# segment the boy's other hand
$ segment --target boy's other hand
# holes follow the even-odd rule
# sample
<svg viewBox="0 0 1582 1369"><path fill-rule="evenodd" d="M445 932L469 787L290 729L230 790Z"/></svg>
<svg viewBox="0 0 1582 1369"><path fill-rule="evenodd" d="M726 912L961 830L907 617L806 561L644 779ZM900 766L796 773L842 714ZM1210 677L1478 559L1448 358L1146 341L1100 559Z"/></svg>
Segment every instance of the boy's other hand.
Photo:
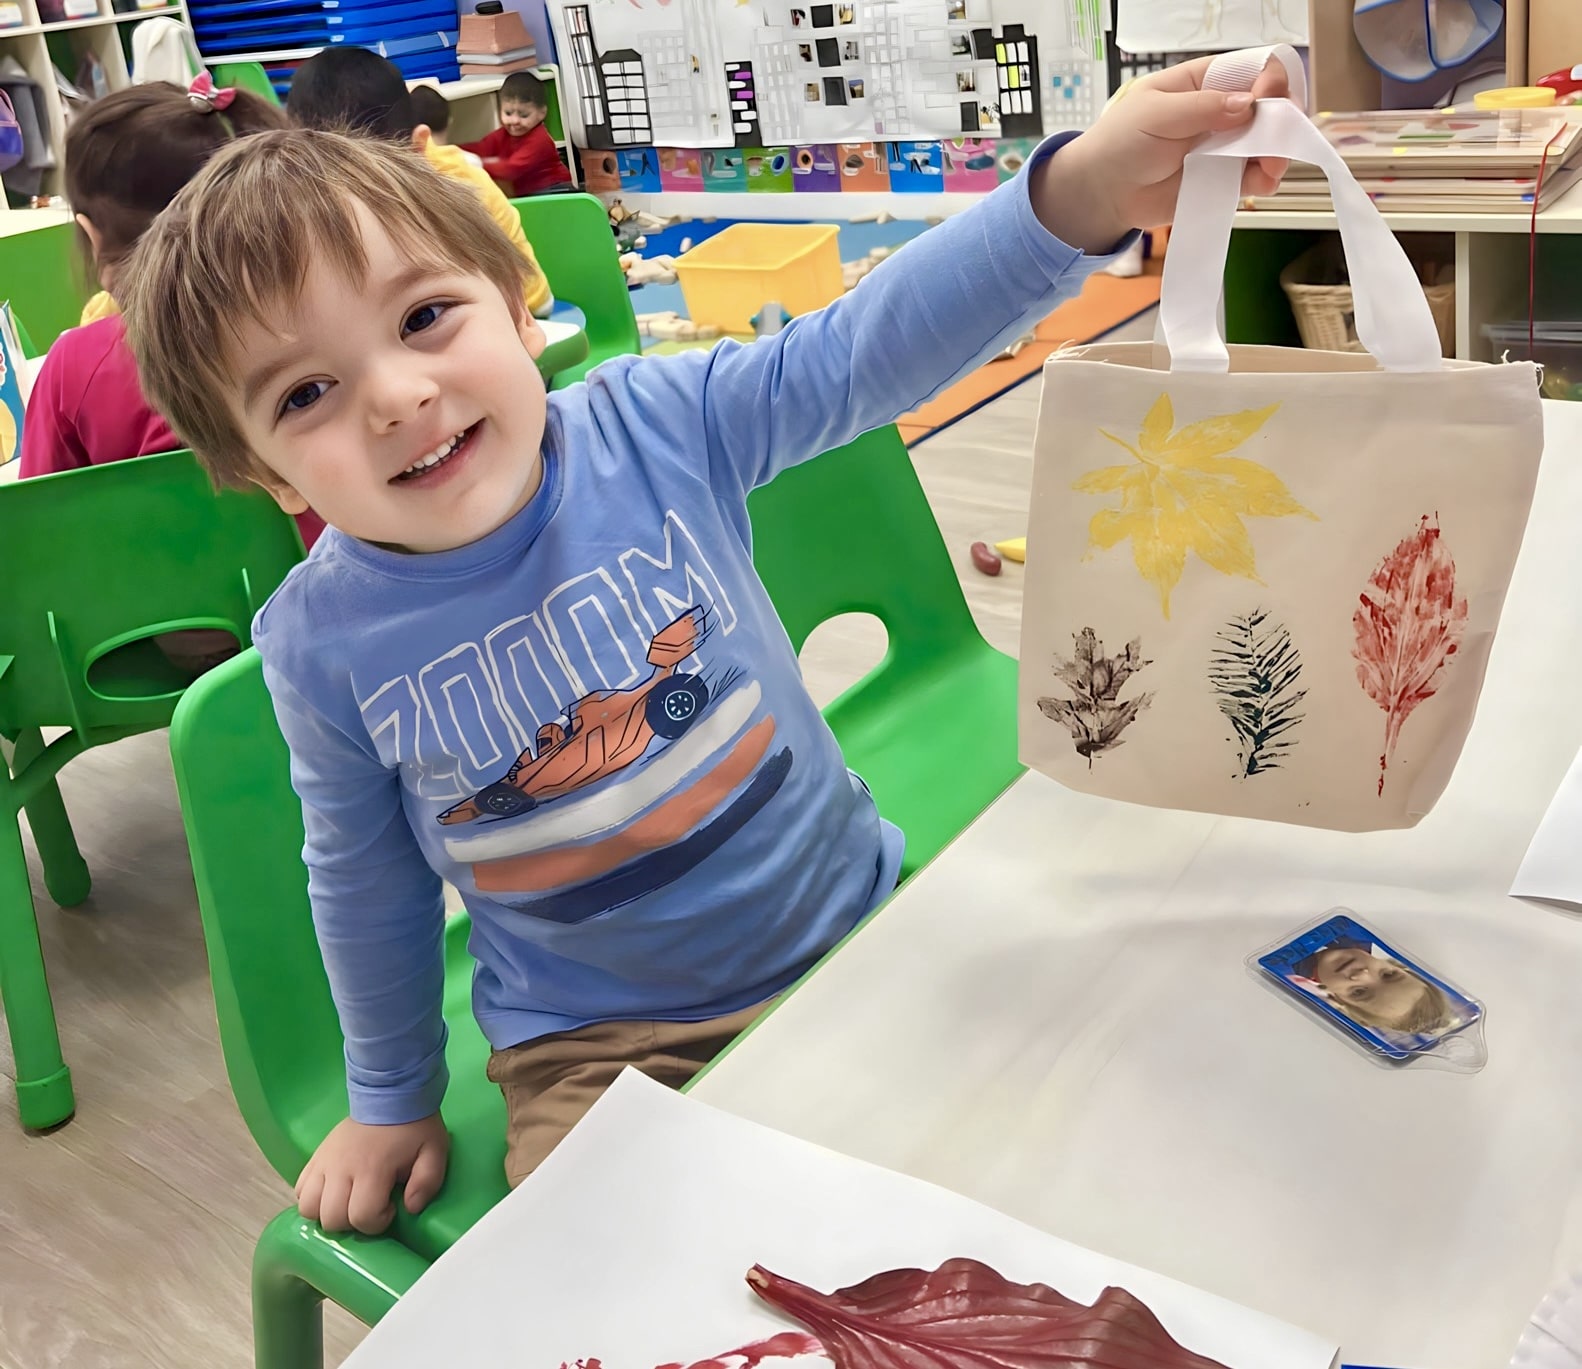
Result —
<svg viewBox="0 0 1582 1369"><path fill-rule="evenodd" d="M403 1199L409 1212L418 1213L437 1194L445 1176L450 1139L438 1113L414 1122L395 1125L369 1125L348 1119L337 1125L316 1150L299 1177L295 1190L301 1215L332 1232L353 1229L372 1236L386 1230L395 1214L392 1190L404 1183Z"/></svg>
<svg viewBox="0 0 1582 1369"><path fill-rule="evenodd" d="M1157 226L1173 219L1185 155L1208 134L1236 129L1251 121L1255 100L1288 96L1288 76L1279 60L1270 60L1250 92L1232 93L1201 89L1211 58L1205 57L1143 77L1122 91L1092 127L1034 168L1031 191L1033 205L1043 225L1068 245L1095 254L1110 252L1131 228ZM1285 160L1264 158L1249 162L1243 180L1243 195L1271 194L1287 169Z"/></svg>

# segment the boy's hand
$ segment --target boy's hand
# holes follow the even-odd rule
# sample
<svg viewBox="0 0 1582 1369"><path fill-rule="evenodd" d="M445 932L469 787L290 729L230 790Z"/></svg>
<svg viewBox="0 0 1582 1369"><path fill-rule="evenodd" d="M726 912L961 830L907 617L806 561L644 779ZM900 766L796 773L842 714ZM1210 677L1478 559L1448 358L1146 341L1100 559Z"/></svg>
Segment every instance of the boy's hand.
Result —
<svg viewBox="0 0 1582 1369"><path fill-rule="evenodd" d="M403 1198L408 1211L418 1213L437 1194L445 1176L450 1139L438 1113L414 1122L395 1125L368 1125L348 1119L337 1125L316 1150L300 1176L295 1189L301 1215L332 1232L353 1228L369 1236L382 1232L394 1218L393 1188L404 1182Z"/></svg>
<svg viewBox="0 0 1582 1369"><path fill-rule="evenodd" d="M1270 61L1249 93L1227 93L1200 88L1212 58L1202 58L1138 79L1105 110L1095 125L1034 168L1031 189L1033 207L1044 226L1068 245L1093 254L1109 253L1133 227L1151 227L1169 222L1174 214L1185 155L1206 135L1241 127L1252 118L1254 100L1288 95L1287 72L1278 60ZM1251 195L1272 194L1287 166L1280 159L1261 159L1247 164L1242 193Z"/></svg>

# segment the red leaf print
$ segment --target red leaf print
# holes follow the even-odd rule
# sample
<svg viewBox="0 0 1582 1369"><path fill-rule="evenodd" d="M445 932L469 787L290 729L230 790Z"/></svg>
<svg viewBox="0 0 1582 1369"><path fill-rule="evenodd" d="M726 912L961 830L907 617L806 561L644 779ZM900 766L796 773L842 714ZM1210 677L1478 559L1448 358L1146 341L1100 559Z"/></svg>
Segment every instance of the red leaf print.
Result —
<svg viewBox="0 0 1582 1369"><path fill-rule="evenodd" d="M1122 1289L1106 1288L1090 1309L1043 1284L1017 1285L978 1261L957 1258L932 1271L905 1269L884 1272L852 1287L826 1295L755 1266L747 1280L764 1299L812 1328L838 1369L1224 1369L1215 1362L1189 1352L1175 1342L1143 1303Z"/></svg>
<svg viewBox="0 0 1582 1369"><path fill-rule="evenodd" d="M1457 651L1467 623L1467 600L1456 593L1454 560L1442 541L1437 519L1424 515L1417 529L1380 562L1362 593L1353 617L1358 683L1386 715L1385 736L1377 791L1382 796L1386 772L1404 723L1416 706L1436 693L1440 674Z"/></svg>

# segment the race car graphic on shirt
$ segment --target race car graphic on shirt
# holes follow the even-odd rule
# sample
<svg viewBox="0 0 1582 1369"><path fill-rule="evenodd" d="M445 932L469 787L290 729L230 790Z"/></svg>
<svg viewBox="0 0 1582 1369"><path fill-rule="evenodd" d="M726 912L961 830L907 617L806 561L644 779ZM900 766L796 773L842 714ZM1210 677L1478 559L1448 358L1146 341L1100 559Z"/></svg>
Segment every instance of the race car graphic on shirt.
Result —
<svg viewBox="0 0 1582 1369"><path fill-rule="evenodd" d="M708 637L708 614L696 605L654 634L647 651L650 675L631 689L591 691L569 704L562 719L545 724L502 776L438 815L438 823L459 832L445 841L448 855L471 868L478 890L532 915L563 923L578 922L672 882L720 847L777 793L791 767L790 750L769 755L776 729L772 715L758 717L762 689L733 671L712 682L705 671L680 670Z"/></svg>
<svg viewBox="0 0 1582 1369"><path fill-rule="evenodd" d="M709 701L708 687L700 675L675 672L678 664L694 654L704 634L704 614L696 606L663 628L651 641L646 658L654 668L647 680L631 690L595 691L576 700L566 709L566 723L550 722L538 729L536 749L524 750L503 777L440 815L439 823L449 825L470 822L486 816L513 817L531 810L541 801L561 796L620 770L642 755L655 736L673 740L686 732Z"/></svg>

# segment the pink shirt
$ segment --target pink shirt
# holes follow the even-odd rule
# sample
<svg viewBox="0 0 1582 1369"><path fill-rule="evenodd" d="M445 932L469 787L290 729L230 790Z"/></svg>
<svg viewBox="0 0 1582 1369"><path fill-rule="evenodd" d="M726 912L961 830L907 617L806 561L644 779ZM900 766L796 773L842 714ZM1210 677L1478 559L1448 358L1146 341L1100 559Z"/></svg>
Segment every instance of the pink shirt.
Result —
<svg viewBox="0 0 1582 1369"><path fill-rule="evenodd" d="M134 359L125 341L123 320L118 314L63 333L50 349L37 376L24 416L19 476L26 478L177 449L184 445L161 416L150 407L141 390ZM309 511L297 519L304 542L310 549L325 525Z"/></svg>

